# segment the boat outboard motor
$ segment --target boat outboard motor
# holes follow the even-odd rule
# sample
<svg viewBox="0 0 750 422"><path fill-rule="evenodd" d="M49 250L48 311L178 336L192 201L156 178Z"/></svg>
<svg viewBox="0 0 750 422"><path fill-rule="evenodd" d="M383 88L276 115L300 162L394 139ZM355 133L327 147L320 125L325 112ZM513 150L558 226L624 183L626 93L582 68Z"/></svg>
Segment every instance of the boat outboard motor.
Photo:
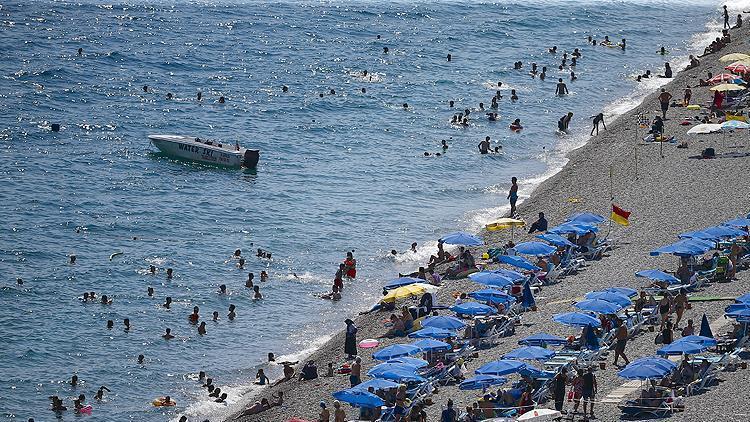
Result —
<svg viewBox="0 0 750 422"><path fill-rule="evenodd" d="M242 165L247 168L255 168L259 160L259 150L254 150L246 149L243 158Z"/></svg>

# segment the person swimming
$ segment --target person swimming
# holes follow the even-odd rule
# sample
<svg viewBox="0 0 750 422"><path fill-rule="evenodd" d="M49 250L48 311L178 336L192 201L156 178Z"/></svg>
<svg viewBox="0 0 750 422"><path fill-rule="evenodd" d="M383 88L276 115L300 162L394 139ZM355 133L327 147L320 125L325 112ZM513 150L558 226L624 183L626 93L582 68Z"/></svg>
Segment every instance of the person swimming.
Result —
<svg viewBox="0 0 750 422"><path fill-rule="evenodd" d="M229 308L228 319L230 320L234 320L236 316L235 310L236 308L234 304L230 304Z"/></svg>
<svg viewBox="0 0 750 422"><path fill-rule="evenodd" d="M139 354L137 361L138 364L144 364L145 358L146 357L142 354Z"/></svg>
<svg viewBox="0 0 750 422"><path fill-rule="evenodd" d="M519 131L524 128L522 127L520 119L518 119L518 118L514 120L509 127L510 127L510 129L515 131Z"/></svg>
<svg viewBox="0 0 750 422"><path fill-rule="evenodd" d="M174 338L175 336L171 334L171 328L166 328L165 333L166 334L162 335L163 338L168 340Z"/></svg>
<svg viewBox="0 0 750 422"><path fill-rule="evenodd" d="M489 153L490 147L490 138L488 135L485 139L478 144L478 147L480 154L485 154Z"/></svg>
<svg viewBox="0 0 750 422"><path fill-rule="evenodd" d="M198 321L200 317L199 314L199 307L197 306L196 305L193 309L192 315L191 313L188 318L191 324L196 324Z"/></svg>
<svg viewBox="0 0 750 422"><path fill-rule="evenodd" d="M569 94L568 88L561 78L559 78L558 81L556 88L555 95L558 96L563 96Z"/></svg>
<svg viewBox="0 0 750 422"><path fill-rule="evenodd" d="M201 335L205 335L207 334L206 325L205 321L202 321L199 326L198 329L198 334Z"/></svg>
<svg viewBox="0 0 750 422"><path fill-rule="evenodd" d="M112 391L105 386L101 386L98 390L95 396L95 399L98 401L102 401L104 396L104 391L110 392Z"/></svg>
<svg viewBox="0 0 750 422"><path fill-rule="evenodd" d="M257 285L253 287L254 292L253 299L256 300L263 299L263 295L260 293L258 284Z"/></svg>
<svg viewBox="0 0 750 422"><path fill-rule="evenodd" d="M172 279L173 277L173 269L168 267L166 273L167 279Z"/></svg>
<svg viewBox="0 0 750 422"><path fill-rule="evenodd" d="M212 315L212 319L214 322L218 322L219 318L219 314L218 311L213 311Z"/></svg>
<svg viewBox="0 0 750 422"><path fill-rule="evenodd" d="M126 317L123 321L124 326L124 330L125 332L129 332L131 327L130 322L131 321L127 318Z"/></svg>
<svg viewBox="0 0 750 422"><path fill-rule="evenodd" d="M548 52L552 54L556 54L557 52L557 46L553 46L553 47L548 49Z"/></svg>
<svg viewBox="0 0 750 422"><path fill-rule="evenodd" d="M574 72L572 71L571 70L570 76L570 80L573 81L577 80L578 79Z"/></svg>
<svg viewBox="0 0 750 422"><path fill-rule="evenodd" d="M219 287L219 294L222 295L226 295L227 293L227 288L225 284L221 284Z"/></svg>
<svg viewBox="0 0 750 422"><path fill-rule="evenodd" d="M511 91L511 101L516 102L519 98L516 93L516 91L517 90L513 89Z"/></svg>
<svg viewBox="0 0 750 422"><path fill-rule="evenodd" d="M543 67L542 70L542 71L539 76L540 80L544 80L546 77L547 67Z"/></svg>
<svg viewBox="0 0 750 422"><path fill-rule="evenodd" d="M109 330L113 329L114 324L113 320L108 320L107 323L107 329Z"/></svg>
<svg viewBox="0 0 750 422"><path fill-rule="evenodd" d="M165 299L165 303L162 306L167 309L170 309L172 301L172 300L171 296L167 296Z"/></svg>
<svg viewBox="0 0 750 422"><path fill-rule="evenodd" d="M447 56L447 61L450 62L451 62L452 58L452 56L453 55L449 54Z"/></svg>

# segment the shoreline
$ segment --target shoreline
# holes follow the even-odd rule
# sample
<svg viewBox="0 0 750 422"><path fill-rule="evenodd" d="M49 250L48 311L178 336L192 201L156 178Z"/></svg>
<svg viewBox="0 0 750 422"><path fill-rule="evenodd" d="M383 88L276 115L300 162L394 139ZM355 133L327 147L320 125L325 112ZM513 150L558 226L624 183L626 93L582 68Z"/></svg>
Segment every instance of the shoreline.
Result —
<svg viewBox="0 0 750 422"><path fill-rule="evenodd" d="M642 269L662 263L666 267L674 265L668 258L646 258L649 249L675 239L678 233L716 223L750 211L750 202L746 195L734 199L736 203L728 204L721 201L727 189L717 189L713 192L702 189L713 171L730 178L724 184L745 193L750 182L742 180L741 168L748 168L750 158L694 160L688 156L699 154L702 146L715 146L718 153L728 150L684 135L687 128L678 125L676 116L689 113L683 109L669 109L666 133L679 134L678 140L690 140L689 148L681 151L670 144L664 145L665 159L659 156L658 145L645 145L641 141L635 142L635 119L642 113L652 118L659 105L655 101L656 91L644 96L641 103L621 114L600 135L591 137L582 145L567 152L565 165L534 188L526 199L518 205L518 212L529 220L539 211L545 212L551 224L559 224L570 212L591 211L608 216L611 184L615 203L633 213L631 228L614 227L612 233L621 246L602 261L594 262L586 272L567 278L562 282L572 290L588 291L598 287L611 285L613 277L621 285L638 288L640 282L626 275L632 267ZM273 387L256 389L241 398L238 405L229 410L235 412L248 405L259 396L270 398L271 393L285 391L285 405L242 420L284 420L292 415L311 418L317 414L317 402L321 399L332 403L331 392L348 387L346 376L335 376L306 383L292 381ZM743 51L742 44L747 41L748 29L732 30L733 42L722 51L702 58L700 67L687 71L681 70L664 87L678 99L685 84L696 85L698 77L723 66L715 62L722 54ZM336 332L319 348L303 359L315 359L322 374L327 361L343 363L343 332ZM534 315L523 314L522 321L540 319L534 325L544 321L548 310L560 308L549 303L572 295L559 285L547 286L538 300L540 308L550 307ZM381 321L387 314L377 314L354 318L359 330L358 341L383 332ZM478 286L466 279L449 281L438 295L442 304L451 291L475 290ZM434 398L437 404L428 411L431 417L448 397L456 398L475 395L452 388L445 388ZM484 233L487 248L506 242L510 234L502 232ZM499 346L504 352L512 349L520 336L516 334ZM674 180L666 176L687 176L665 190L661 180ZM705 101L708 92L706 88L694 88L693 97ZM372 359L363 355L364 371L372 365ZM715 210L699 210L702 204L716 205ZM741 281L745 287L750 287L746 274L741 274ZM663 212L664 222L654 213L657 209ZM739 283L731 283L722 287L735 289ZM385 345L405 340L384 340ZM569 198L578 198L578 203L570 203ZM586 282L590 275L594 276L594 282ZM639 139L646 130L639 129ZM642 194L651 191L653 198ZM533 332L544 330L538 325ZM674 224L663 224L671 218ZM610 169L614 177L609 181ZM535 318L544 313L545 318ZM694 171L693 163L700 171ZM693 215L685 211L696 211Z"/></svg>

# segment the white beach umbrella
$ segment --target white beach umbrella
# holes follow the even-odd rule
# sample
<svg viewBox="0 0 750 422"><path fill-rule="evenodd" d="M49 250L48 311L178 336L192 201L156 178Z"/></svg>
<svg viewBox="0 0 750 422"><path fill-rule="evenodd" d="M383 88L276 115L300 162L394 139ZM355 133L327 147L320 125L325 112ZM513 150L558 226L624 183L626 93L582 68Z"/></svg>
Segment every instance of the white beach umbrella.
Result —
<svg viewBox="0 0 750 422"><path fill-rule="evenodd" d="M707 134L716 132L720 132L722 129L722 124L700 124L693 127L687 131L687 134Z"/></svg>

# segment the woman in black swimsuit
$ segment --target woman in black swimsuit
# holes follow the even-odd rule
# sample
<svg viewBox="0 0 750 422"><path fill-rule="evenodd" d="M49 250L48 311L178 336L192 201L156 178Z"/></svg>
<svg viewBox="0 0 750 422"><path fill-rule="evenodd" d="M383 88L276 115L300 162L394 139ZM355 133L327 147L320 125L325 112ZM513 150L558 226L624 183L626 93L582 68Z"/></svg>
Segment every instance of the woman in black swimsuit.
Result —
<svg viewBox="0 0 750 422"><path fill-rule="evenodd" d="M670 293L666 292L662 298L659 303L659 312L661 319L660 330L663 329L666 322L670 315L671 307L671 298Z"/></svg>

